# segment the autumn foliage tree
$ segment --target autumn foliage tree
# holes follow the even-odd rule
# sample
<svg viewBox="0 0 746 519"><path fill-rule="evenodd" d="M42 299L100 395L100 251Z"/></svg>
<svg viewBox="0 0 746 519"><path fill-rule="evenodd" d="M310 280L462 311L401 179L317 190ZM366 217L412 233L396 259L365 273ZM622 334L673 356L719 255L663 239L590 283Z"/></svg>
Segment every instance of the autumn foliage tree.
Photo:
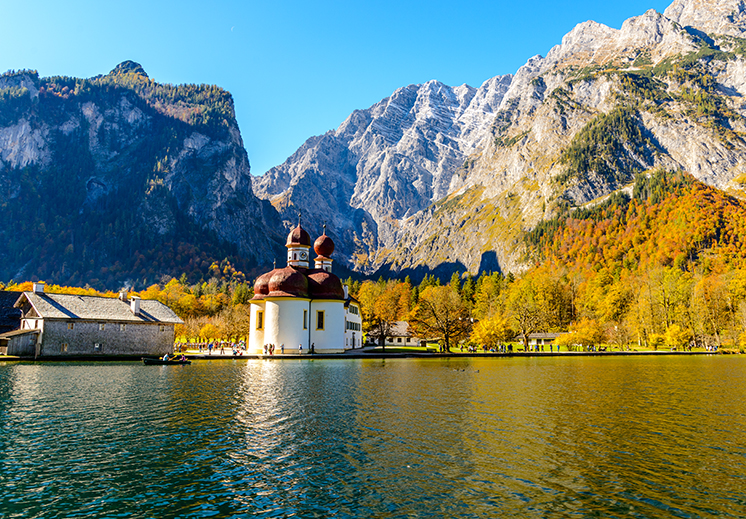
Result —
<svg viewBox="0 0 746 519"><path fill-rule="evenodd" d="M419 296L419 302L410 314L409 325L417 336L425 338L436 338L441 341L445 351L450 351L450 346L468 337L472 324L470 314L459 293L449 286L433 286L425 289Z"/></svg>

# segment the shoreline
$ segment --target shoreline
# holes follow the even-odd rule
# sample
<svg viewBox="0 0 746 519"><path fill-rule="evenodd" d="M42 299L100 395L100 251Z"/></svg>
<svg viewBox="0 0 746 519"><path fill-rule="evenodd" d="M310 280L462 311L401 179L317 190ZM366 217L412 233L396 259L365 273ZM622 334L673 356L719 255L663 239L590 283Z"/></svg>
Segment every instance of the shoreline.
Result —
<svg viewBox="0 0 746 519"><path fill-rule="evenodd" d="M384 352L367 353L363 351L331 354L277 354L273 355L255 354L236 355L228 354L217 354L183 353L188 360L283 360L348 359L427 358L521 358L564 357L592 357L645 356L693 356L708 355L712 356L731 355L739 355L741 353L701 351L618 351L596 352L552 352L472 353L464 353ZM0 356L0 362L26 362L109 361L140 361L144 357L155 358L155 356L143 355L119 355L105 356L81 355L79 356L55 356L36 358L32 357Z"/></svg>

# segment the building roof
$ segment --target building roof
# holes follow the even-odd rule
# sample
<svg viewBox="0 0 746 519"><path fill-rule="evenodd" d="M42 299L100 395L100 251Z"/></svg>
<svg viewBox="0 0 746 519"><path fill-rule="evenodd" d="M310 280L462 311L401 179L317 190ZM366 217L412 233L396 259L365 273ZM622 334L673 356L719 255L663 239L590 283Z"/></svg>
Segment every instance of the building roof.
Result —
<svg viewBox="0 0 746 519"><path fill-rule="evenodd" d="M110 298L93 296L24 292L16 302L16 306L20 307L24 299L30 303L40 317L48 319L112 321L135 323L146 323L179 324L184 322L167 306L156 300L140 300L140 314L136 315L132 313L130 304L117 298Z"/></svg>
<svg viewBox="0 0 746 519"><path fill-rule="evenodd" d="M413 337L413 336L409 329L409 324L405 321L397 321L392 324L392 326L388 335L390 337Z"/></svg>
<svg viewBox="0 0 746 519"><path fill-rule="evenodd" d="M303 246L310 247L311 243L310 236L307 231L301 227L300 222L297 227L290 231L287 237L286 247Z"/></svg>
<svg viewBox="0 0 746 519"><path fill-rule="evenodd" d="M19 329L1 334L0 335L0 339L8 339L17 336L31 334L38 334L42 331L38 329Z"/></svg>
<svg viewBox="0 0 746 519"><path fill-rule="evenodd" d="M555 339L563 333L530 333L528 336L529 339ZM515 340L523 340L523 334L519 334L515 336Z"/></svg>

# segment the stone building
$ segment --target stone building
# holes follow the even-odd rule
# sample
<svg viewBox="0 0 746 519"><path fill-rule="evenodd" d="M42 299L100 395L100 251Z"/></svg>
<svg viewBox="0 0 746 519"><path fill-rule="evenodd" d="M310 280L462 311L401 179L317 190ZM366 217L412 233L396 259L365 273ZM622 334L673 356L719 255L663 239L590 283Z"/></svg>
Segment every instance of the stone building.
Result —
<svg viewBox="0 0 746 519"><path fill-rule="evenodd" d="M170 308L156 300L142 300L137 297L127 298L126 293L121 293L118 299L92 296L44 293L44 284L34 283L34 291L21 293L15 305L22 313L20 330L0 335L0 341L5 340L8 355L49 357L139 355L161 355L172 352L174 339L174 325L183 322Z"/></svg>
<svg viewBox="0 0 746 519"><path fill-rule="evenodd" d="M408 323L404 321L395 321L392 325L388 335L384 339L384 345L387 347L394 347L398 346L402 347L407 346L426 346L426 341L412 334L411 330ZM368 336L368 345L372 346L376 346L380 344L380 337L372 336Z"/></svg>

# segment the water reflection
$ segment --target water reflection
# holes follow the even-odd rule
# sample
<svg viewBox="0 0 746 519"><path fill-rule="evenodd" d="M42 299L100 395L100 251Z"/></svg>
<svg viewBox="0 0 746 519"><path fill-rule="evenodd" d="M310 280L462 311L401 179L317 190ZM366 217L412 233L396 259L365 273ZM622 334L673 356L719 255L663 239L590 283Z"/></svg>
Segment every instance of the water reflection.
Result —
<svg viewBox="0 0 746 519"><path fill-rule="evenodd" d="M669 358L585 358L377 360L207 361L185 366L144 366L134 363L0 364L0 517L10 517L105 517L245 517L511 517L740 517L746 515L744 484L746 359L721 357Z"/></svg>

